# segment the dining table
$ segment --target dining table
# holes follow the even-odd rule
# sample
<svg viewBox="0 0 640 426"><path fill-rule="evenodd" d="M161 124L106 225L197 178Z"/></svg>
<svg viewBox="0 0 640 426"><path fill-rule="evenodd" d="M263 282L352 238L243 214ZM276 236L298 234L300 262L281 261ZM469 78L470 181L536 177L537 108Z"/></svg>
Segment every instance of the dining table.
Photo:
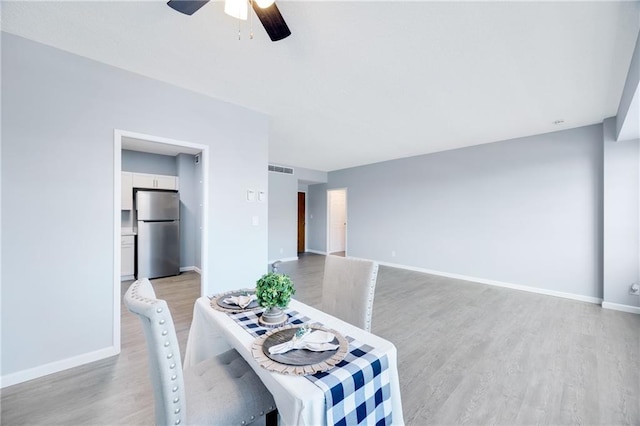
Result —
<svg viewBox="0 0 640 426"><path fill-rule="evenodd" d="M256 342L267 333L275 331L272 327L265 327L255 320L263 313L260 309L246 312L226 312L215 307L215 297L200 297L195 302L192 323L188 338L184 362L185 369L230 349L235 349L256 373L273 396L283 425L370 424L404 425L397 364L397 351L395 345L388 340L359 328L300 301L292 299L286 309L288 326L315 324L338 333L349 341L349 352L345 359L323 372L305 375L285 374L264 368L255 355ZM342 382L339 386L334 386L336 382Z"/></svg>

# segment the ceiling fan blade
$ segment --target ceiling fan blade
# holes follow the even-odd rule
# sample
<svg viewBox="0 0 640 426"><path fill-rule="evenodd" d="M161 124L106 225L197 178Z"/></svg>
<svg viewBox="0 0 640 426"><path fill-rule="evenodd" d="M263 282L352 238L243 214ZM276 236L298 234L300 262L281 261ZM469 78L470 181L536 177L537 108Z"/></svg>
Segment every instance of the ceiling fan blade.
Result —
<svg viewBox="0 0 640 426"><path fill-rule="evenodd" d="M207 3L210 0L168 0L167 5L177 11L187 15L191 15L194 13Z"/></svg>
<svg viewBox="0 0 640 426"><path fill-rule="evenodd" d="M274 42L285 38L292 34L281 14L275 3L264 9L258 6L254 0L252 3L253 9L263 25L270 38Z"/></svg>

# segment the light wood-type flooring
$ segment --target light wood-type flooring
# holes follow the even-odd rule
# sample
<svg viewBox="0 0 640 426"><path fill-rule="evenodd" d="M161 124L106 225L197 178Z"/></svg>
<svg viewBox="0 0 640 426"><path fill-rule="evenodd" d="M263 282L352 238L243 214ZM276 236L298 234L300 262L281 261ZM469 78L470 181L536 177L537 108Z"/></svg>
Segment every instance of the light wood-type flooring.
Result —
<svg viewBox="0 0 640 426"><path fill-rule="evenodd" d="M534 425L607 425L640 424L640 316L603 309L597 305L496 287L381 266L376 287L372 331L393 342L397 348L405 422L410 425ZM1 401L1 425L153 425L153 402L146 364L146 349L139 320L123 308L122 319L122 353L118 356L3 389ZM193 304L199 293L199 275L185 272L178 277L153 280L158 297L167 299L174 317L183 355L192 315ZM282 263L278 271L291 275L296 287L296 298L319 308L324 256L305 254L297 261Z"/></svg>

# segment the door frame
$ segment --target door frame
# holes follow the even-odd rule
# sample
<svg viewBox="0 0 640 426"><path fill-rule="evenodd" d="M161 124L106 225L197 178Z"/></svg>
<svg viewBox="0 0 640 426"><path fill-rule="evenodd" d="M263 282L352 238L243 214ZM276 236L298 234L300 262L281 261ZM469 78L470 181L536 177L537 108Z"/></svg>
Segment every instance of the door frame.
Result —
<svg viewBox="0 0 640 426"><path fill-rule="evenodd" d="M114 129L114 202L113 227L114 239L113 302L113 345L117 355L121 350L121 283L120 279L121 265L121 210L119 209L121 201L122 143L123 136L155 143L199 150L201 151L202 173L202 226L200 230L201 236L201 262L200 271L201 279L200 294L204 296L208 270L208 240L205 236L208 229L209 205L209 146L190 142L166 138L118 129Z"/></svg>
<svg viewBox="0 0 640 426"><path fill-rule="evenodd" d="M345 204L344 202L345 228L344 245L345 257L347 256L348 244L348 188L344 187L342 188L333 188L327 190L327 219L326 230L327 228L326 237L326 254L329 255L331 246L331 221L332 217L330 195L331 192L336 192L340 191L344 192Z"/></svg>

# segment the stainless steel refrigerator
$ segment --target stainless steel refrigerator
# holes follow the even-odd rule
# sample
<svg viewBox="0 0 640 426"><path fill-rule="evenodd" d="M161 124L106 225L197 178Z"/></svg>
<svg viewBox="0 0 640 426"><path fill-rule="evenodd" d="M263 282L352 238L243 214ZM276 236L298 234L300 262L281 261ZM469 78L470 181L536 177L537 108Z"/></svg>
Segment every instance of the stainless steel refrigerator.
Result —
<svg viewBox="0 0 640 426"><path fill-rule="evenodd" d="M155 278L180 274L179 208L179 194L174 191L148 191L138 190L135 197L137 218L137 249L136 278Z"/></svg>

